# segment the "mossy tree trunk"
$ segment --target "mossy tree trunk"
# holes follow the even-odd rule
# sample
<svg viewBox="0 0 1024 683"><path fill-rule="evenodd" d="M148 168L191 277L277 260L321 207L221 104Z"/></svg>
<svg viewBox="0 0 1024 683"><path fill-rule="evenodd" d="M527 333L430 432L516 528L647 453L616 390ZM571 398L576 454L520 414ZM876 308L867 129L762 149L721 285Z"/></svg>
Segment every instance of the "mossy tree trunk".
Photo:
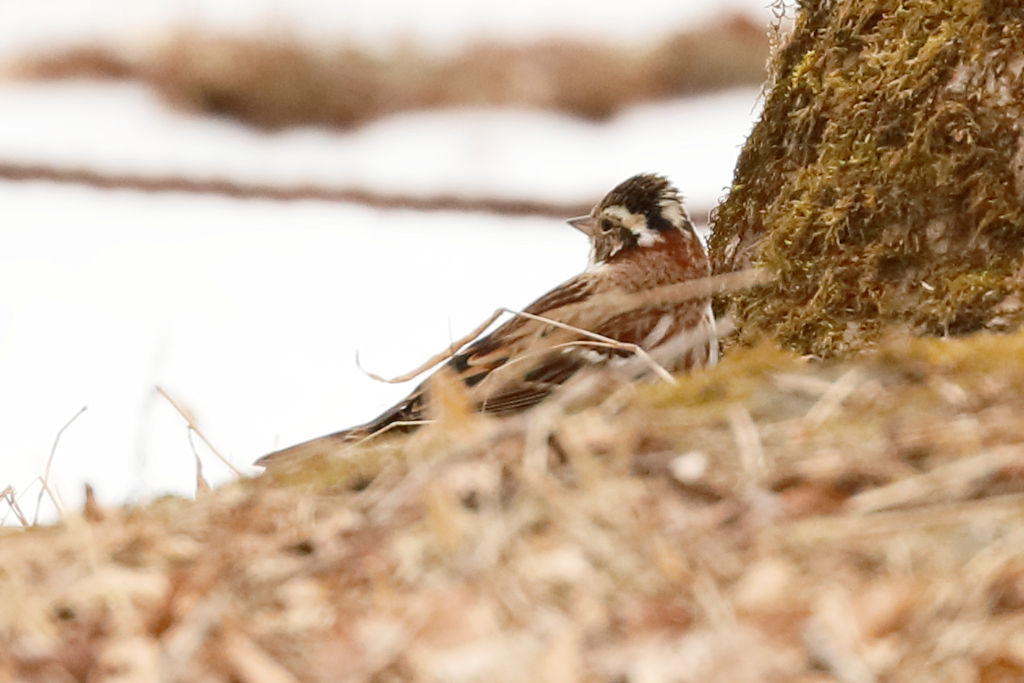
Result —
<svg viewBox="0 0 1024 683"><path fill-rule="evenodd" d="M956 334L1018 325L1024 284L1024 141L1021 133L1024 98L1024 3L1003 0L809 0L801 2L793 34L775 57L763 114L739 158L732 189L712 222L711 257L717 273L761 264L778 274L774 284L728 297L742 340L766 334L802 352L828 356L869 345L888 323L901 323L922 334Z"/></svg>

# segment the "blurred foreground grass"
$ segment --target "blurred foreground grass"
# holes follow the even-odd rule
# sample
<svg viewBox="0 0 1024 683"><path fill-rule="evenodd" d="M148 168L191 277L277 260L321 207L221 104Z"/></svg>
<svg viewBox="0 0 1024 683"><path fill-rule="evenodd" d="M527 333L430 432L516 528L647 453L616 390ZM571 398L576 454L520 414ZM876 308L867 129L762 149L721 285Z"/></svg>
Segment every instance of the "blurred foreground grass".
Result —
<svg viewBox="0 0 1024 683"><path fill-rule="evenodd" d="M756 680L1016 680L1024 674L1024 421L1024 335L980 335L956 339L917 339L894 332L877 350L847 362L810 362L766 344L729 353L715 370L679 378L679 385L620 385L600 399L585 394L546 403L521 417L497 421L445 406L430 427L346 453L286 467L203 494L195 501L164 499L146 506L69 515L58 527L4 532L0 555L0 669L11 680L92 680L103 672L166 680Z"/></svg>

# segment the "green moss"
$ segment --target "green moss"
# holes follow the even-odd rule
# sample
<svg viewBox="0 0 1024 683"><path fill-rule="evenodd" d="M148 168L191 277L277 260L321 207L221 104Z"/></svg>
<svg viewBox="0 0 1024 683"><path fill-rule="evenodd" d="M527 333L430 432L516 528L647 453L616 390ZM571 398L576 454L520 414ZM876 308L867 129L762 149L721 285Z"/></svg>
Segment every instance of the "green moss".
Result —
<svg viewBox="0 0 1024 683"><path fill-rule="evenodd" d="M363 488L389 466L406 468L417 459L411 457L403 446L407 444L407 439L392 439L383 436L377 444L370 442L365 446L354 447L340 456L336 453L320 455L285 464L280 467L270 468L265 476L273 485L306 487L313 491L356 490Z"/></svg>
<svg viewBox="0 0 1024 683"><path fill-rule="evenodd" d="M677 376L677 384L660 383L647 387L644 393L651 406L658 407L680 407L697 408L710 412L721 411L723 407L748 400L763 383L770 374L802 365L803 361L794 354L783 350L767 341L748 348L738 348L729 354L728 360L709 370Z"/></svg>
<svg viewBox="0 0 1024 683"><path fill-rule="evenodd" d="M766 334L801 352L829 356L872 345L887 325L895 322L926 334L965 333L985 328L997 318L1005 325L1007 316L996 308L1006 296L1022 292L1018 277L1024 257L1024 179L1018 153L1024 109L1024 78L1020 78L1020 55L1024 53L1024 12L1014 3L945 0L936 2L846 0L837 2L804 2L790 41L777 54L763 112L740 157L732 190L712 221L711 256L718 273L760 264L779 274L775 283L719 302L719 309L731 305L744 342Z"/></svg>
<svg viewBox="0 0 1024 683"><path fill-rule="evenodd" d="M969 384L988 382L996 377L1001 381L1024 387L1024 334L1019 333L1002 335L980 333L961 340L929 338L910 339L895 334L881 342L878 356L882 366L905 373L912 373L924 378L934 375L954 379L959 382Z"/></svg>

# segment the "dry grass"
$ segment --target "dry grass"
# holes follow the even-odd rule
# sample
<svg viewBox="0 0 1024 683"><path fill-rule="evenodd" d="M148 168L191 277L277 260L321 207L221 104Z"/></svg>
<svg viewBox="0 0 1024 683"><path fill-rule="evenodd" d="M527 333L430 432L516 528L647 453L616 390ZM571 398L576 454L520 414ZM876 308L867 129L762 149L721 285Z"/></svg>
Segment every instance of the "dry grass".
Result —
<svg viewBox="0 0 1024 683"><path fill-rule="evenodd" d="M193 33L181 34L142 57L122 55L112 49L88 47L25 59L17 68L24 75L43 78L75 77L134 78L148 82L169 101L186 109L234 117L254 125L271 128L309 124L351 127L385 114L412 109L463 106L508 106L552 109L600 120L637 101L678 96L763 81L768 50L767 30L741 15L727 16L697 30L681 32L650 46L606 46L555 40L523 46L482 44L443 59L407 49L388 57L373 56L352 48L321 52L298 43L227 38Z"/></svg>
<svg viewBox="0 0 1024 683"><path fill-rule="evenodd" d="M338 455L297 463L202 495L196 502L168 498L143 507L68 515L60 527L3 532L0 564L0 680L30 681L124 679L271 681L362 680L562 680L823 681L1016 680L1024 675L1024 560L1024 422L1024 336L982 336L949 341L893 337L874 355L841 364L813 364L768 346L732 352L716 369L654 386L622 385L600 400L583 391L549 402L520 418L499 421L464 412L457 398L442 403L431 426Z"/></svg>

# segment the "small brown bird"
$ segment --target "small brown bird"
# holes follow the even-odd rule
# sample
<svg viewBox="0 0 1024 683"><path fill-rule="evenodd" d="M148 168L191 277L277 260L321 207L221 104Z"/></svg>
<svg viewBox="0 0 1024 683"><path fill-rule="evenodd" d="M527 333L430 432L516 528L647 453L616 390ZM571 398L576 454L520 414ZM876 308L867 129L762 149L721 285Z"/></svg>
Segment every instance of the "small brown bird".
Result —
<svg viewBox="0 0 1024 683"><path fill-rule="evenodd" d="M629 302L627 297L656 288L710 276L709 260L675 189L662 175L642 174L626 180L609 192L587 215L567 221L590 239L589 263L584 272L556 287L524 309L525 316L516 316L450 358L444 366L462 382L476 410L499 416L535 406L584 367L634 364L637 377L652 368L651 360L672 373L715 364L719 352L709 294L677 301ZM424 421L431 379L426 380L406 398L370 422L263 456L255 463L262 466L282 458L329 451L388 428L413 429L405 423ZM642 364L625 345L634 345L646 351L650 358ZM575 330L584 330L623 343L616 346L584 335ZM553 325L546 320L557 321L574 329Z"/></svg>

